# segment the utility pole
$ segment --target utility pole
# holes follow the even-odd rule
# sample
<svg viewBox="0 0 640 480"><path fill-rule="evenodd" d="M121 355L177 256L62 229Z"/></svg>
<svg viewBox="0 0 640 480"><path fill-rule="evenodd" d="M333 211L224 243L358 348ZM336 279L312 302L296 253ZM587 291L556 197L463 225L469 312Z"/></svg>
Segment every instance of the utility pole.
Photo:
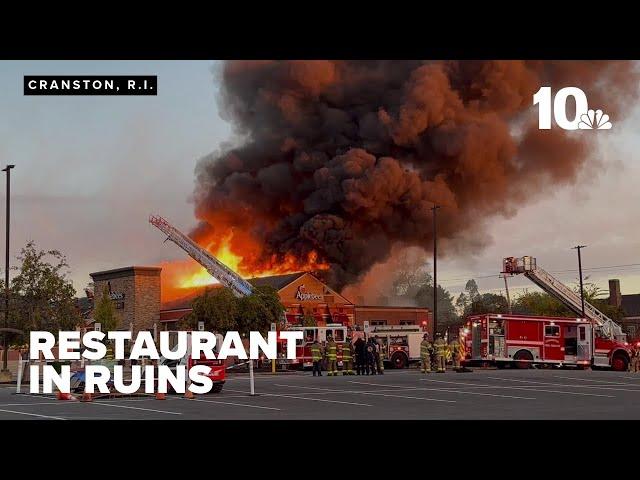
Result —
<svg viewBox="0 0 640 480"><path fill-rule="evenodd" d="M433 296L434 300L433 309L433 335L434 339L437 331L437 286L437 218L437 210L442 207L435 205L431 209L433 212L433 273L434 271L433 280Z"/></svg>
<svg viewBox="0 0 640 480"><path fill-rule="evenodd" d="M578 253L579 278L580 284L581 307L582 315L583 319L585 316L585 306L583 286L583 280L581 260L581 249L586 247L586 245L578 245L572 248L576 249Z"/></svg>
<svg viewBox="0 0 640 480"><path fill-rule="evenodd" d="M5 255L5 301L4 324L3 346L2 365L2 369L0 372L0 380L11 380L11 376L8 367L8 333L7 329L9 328L9 251L10 247L9 243L10 237L10 170L16 166L9 164L2 171L6 172L6 232Z"/></svg>
<svg viewBox="0 0 640 480"><path fill-rule="evenodd" d="M508 286L507 279L507 274L503 272L502 276L504 280L506 295L507 300L508 304L508 308L509 314L512 314L512 308Z"/></svg>

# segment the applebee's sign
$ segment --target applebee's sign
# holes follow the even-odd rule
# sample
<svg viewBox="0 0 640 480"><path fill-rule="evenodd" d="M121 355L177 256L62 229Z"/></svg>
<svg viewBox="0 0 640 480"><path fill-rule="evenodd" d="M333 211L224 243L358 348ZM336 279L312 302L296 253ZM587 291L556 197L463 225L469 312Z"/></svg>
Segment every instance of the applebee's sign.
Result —
<svg viewBox="0 0 640 480"><path fill-rule="evenodd" d="M295 296L296 299L301 301L322 300L323 298L320 294L307 293L304 284L301 284L297 289Z"/></svg>

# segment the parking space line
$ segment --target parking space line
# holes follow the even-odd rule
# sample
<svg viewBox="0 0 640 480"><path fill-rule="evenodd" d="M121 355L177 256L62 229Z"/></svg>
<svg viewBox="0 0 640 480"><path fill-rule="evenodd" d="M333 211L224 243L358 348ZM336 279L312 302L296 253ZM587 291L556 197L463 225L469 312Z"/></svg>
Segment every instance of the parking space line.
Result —
<svg viewBox="0 0 640 480"><path fill-rule="evenodd" d="M334 391L330 389L325 389L317 387L311 387L297 386L281 384L276 384L276 386L280 386L294 388L310 389L324 391L339 393L343 392L356 394L376 396L390 397L421 400L437 402L448 403L456 403L456 400L450 400L438 399L422 397L416 397L399 395L378 393L370 392L366 392L354 390L344 391L340 390Z"/></svg>
<svg viewBox="0 0 640 480"><path fill-rule="evenodd" d="M350 402L333 400L321 399L303 397L300 395L309 395L312 393L306 393L302 392L304 393L286 394L260 393L259 396L268 396L289 398L296 399L315 401L325 402L332 403L347 404L359 406L364 406L371 407L372 405ZM321 392L321 394L329 394L332 392ZM232 390L228 390L231 391L236 392L238 391Z"/></svg>
<svg viewBox="0 0 640 480"><path fill-rule="evenodd" d="M31 403L14 403L0 404L0 407L13 406L30 406L35 405L33 406L40 405L66 405L75 403L76 402L72 402L66 401L68 402L60 401L55 401L57 402L53 402Z"/></svg>
<svg viewBox="0 0 640 480"><path fill-rule="evenodd" d="M439 391L464 394L486 396L490 396L515 399L536 400L536 397L526 397L506 395L495 394L478 392L469 392L458 390L442 388L427 388L404 386L395 385L379 384L370 383L366 382L350 381L351 383L376 386L389 387L397 387L401 389L410 389L422 391Z"/></svg>
<svg viewBox="0 0 640 480"><path fill-rule="evenodd" d="M178 398L170 400L181 400L197 402L201 402L219 404L231 405L236 406L240 406L250 408L263 409L281 411L281 409L273 407L260 406L254 405L236 403L228 402L218 401L199 399L189 399Z"/></svg>
<svg viewBox="0 0 640 480"><path fill-rule="evenodd" d="M323 402L331 403L344 404L359 406L372 407L372 405L353 402L342 401L323 399L314 398L310 398L298 396L283 394L262 394L264 395L278 397L297 399L304 400ZM331 392L326 392L329 393Z"/></svg>
<svg viewBox="0 0 640 480"><path fill-rule="evenodd" d="M590 396L610 398L617 398L611 395L577 392L558 391L558 390L541 389L535 385L518 387L514 386L486 385L477 385L477 387L482 388L511 389L530 391L540 392L547 393L555 393L567 395L582 396ZM429 381L433 382L454 384L469 385L457 382L451 382L435 380L425 379L421 379L421 381ZM494 378L493 376L488 378ZM550 384L553 385L558 385L556 384Z"/></svg>
<svg viewBox="0 0 640 480"><path fill-rule="evenodd" d="M4 412L22 415L31 416L50 419L59 420L67 420L64 418L51 416L38 414L29 413L10 410L2 409L0 409L0 412Z"/></svg>
<svg viewBox="0 0 640 480"><path fill-rule="evenodd" d="M565 387L570 387L586 389L610 390L616 391L640 392L640 389L628 389L609 386L580 385L568 385L555 383L524 380L509 379L497 377L488 377L496 380L517 382L520 383L527 383L539 385L543 385Z"/></svg>
<svg viewBox="0 0 640 480"><path fill-rule="evenodd" d="M182 415L182 412L175 412L160 410L146 408L121 405L116 405L108 403L100 402L91 402L92 405L99 405L111 407L116 408L120 408L136 410L146 411L158 413L162 413L176 415Z"/></svg>
<svg viewBox="0 0 640 480"><path fill-rule="evenodd" d="M601 380L581 378L577 377L565 376L553 375L554 378L574 380L588 382L607 384L603 386L609 385L614 386L635 386L640 387L640 384L636 384L620 382L613 382Z"/></svg>

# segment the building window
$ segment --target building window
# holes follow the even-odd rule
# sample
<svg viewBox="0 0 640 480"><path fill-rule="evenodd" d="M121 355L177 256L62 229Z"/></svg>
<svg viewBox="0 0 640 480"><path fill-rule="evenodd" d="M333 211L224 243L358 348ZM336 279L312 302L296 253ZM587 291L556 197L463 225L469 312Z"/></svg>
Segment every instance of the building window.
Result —
<svg viewBox="0 0 640 480"><path fill-rule="evenodd" d="M372 326L383 326L387 324L388 323L384 320L374 320L370 322L371 327Z"/></svg>
<svg viewBox="0 0 640 480"><path fill-rule="evenodd" d="M415 322L413 321L400 321L399 324L399 325L403 326L401 325L415 325Z"/></svg>

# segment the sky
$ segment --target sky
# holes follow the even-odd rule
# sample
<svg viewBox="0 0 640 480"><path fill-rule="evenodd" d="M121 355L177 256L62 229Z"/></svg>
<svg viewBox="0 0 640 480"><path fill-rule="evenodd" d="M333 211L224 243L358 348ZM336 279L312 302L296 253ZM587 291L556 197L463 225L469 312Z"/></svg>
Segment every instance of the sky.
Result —
<svg viewBox="0 0 640 480"><path fill-rule="evenodd" d="M164 243L161 234L148 223L148 215L157 212L185 232L195 225L191 196L196 162L231 138L231 126L220 118L216 102L218 88L213 73L216 61L1 61L0 66L0 165L16 164L11 174L11 262L27 241L33 240L40 249L59 249L67 256L70 267L69 276L79 294L88 283L92 272L131 265L150 265L186 257L174 244ZM637 213L640 197L639 138L634 126L640 124L640 108L635 107L628 119L607 132L599 132L597 154L602 166L597 170L583 171L581 180L574 186L559 188L534 203L521 206L514 217L489 219L492 244L481 252L457 258L440 258L438 265L440 283L456 295L469 278L476 278L481 291L503 291L503 280L497 277L503 256L535 255L539 265L569 284L577 280L577 255L570 247L583 243L583 266L588 279L605 289L609 278L620 278L623 294L640 293L640 226ZM158 76L158 95L142 97L25 97L22 93L23 75L96 75L125 74ZM516 277L509 280L511 291L536 290L527 279ZM4 225L4 187L0 196L0 225Z"/></svg>

